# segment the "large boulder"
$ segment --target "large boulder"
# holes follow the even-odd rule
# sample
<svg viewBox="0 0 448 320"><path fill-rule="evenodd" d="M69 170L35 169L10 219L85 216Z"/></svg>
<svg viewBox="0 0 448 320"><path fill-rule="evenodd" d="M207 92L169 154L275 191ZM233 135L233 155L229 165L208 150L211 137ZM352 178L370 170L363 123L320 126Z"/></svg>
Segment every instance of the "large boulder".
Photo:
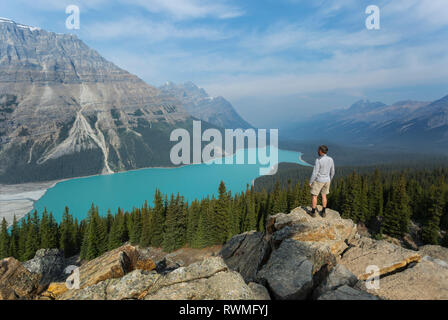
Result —
<svg viewBox="0 0 448 320"><path fill-rule="evenodd" d="M141 297L142 293L159 280L161 276L154 271L138 270L134 270L126 275L120 279L115 279L109 280L106 287L104 300L114 300L137 299Z"/></svg>
<svg viewBox="0 0 448 320"><path fill-rule="evenodd" d="M127 245L108 252L99 257L89 261L81 266L79 269L80 284L80 288L91 286L100 282L112 278L121 278L128 272L132 270L132 260L136 261L137 253L134 247Z"/></svg>
<svg viewBox="0 0 448 320"><path fill-rule="evenodd" d="M54 295L60 300L119 300L138 299L142 293L152 285L159 279L160 275L153 271L135 270L120 278L115 278L106 280L79 290L67 290L59 295Z"/></svg>
<svg viewBox="0 0 448 320"><path fill-rule="evenodd" d="M89 261L84 264L79 268L80 282L80 288L84 288L108 279L119 278L123 277L127 273L136 269L141 269L149 271L155 269L156 265L151 258L145 256L141 256L138 249L136 247L129 245L125 245L123 246L108 252L97 258Z"/></svg>
<svg viewBox="0 0 448 320"><path fill-rule="evenodd" d="M17 260L11 257L1 260L0 261L0 300L23 299L30 299L34 297L38 289L40 279L40 275L29 271Z"/></svg>
<svg viewBox="0 0 448 320"><path fill-rule="evenodd" d="M149 288L144 296L145 300L163 300L167 299L184 300L197 299L201 300L205 299L220 300L245 300L254 298L254 293L248 285L244 281L240 274L229 269L221 257L210 257L198 262L194 263L186 267L181 267L167 274L157 281L157 284Z"/></svg>
<svg viewBox="0 0 448 320"><path fill-rule="evenodd" d="M382 276L401 269L412 263L418 262L422 259L418 252L406 249L383 240L379 241L361 236L361 238L351 243L351 247L345 252L339 262L356 275L359 280L366 280L374 275L368 269L369 266L374 266L378 268L378 275Z"/></svg>
<svg viewBox="0 0 448 320"><path fill-rule="evenodd" d="M230 269L239 272L247 283L254 281L260 266L266 258L269 252L269 245L262 233L253 231L237 235L231 238L223 247L220 252L220 254Z"/></svg>
<svg viewBox="0 0 448 320"><path fill-rule="evenodd" d="M64 281L68 274L64 274L64 269L66 264L63 252L57 249L39 249L36 253L33 259L27 261L23 264L26 269L31 272L36 273L41 275L40 286L39 291L45 289L51 282Z"/></svg>
<svg viewBox="0 0 448 320"><path fill-rule="evenodd" d="M156 291L152 292L145 296L144 300L252 300L255 296L252 290L244 281L239 273L232 271L225 272L219 272L208 278L200 278L186 282L173 283L173 284L162 287Z"/></svg>
<svg viewBox="0 0 448 320"><path fill-rule="evenodd" d="M334 256L332 255L329 247L323 248L319 246L314 248L309 244L291 239L286 239L281 244L279 248L273 252L267 262L258 273L258 280L269 289L276 299L289 300L306 299L310 294L313 288L313 277L320 269L326 265L334 263Z"/></svg>
<svg viewBox="0 0 448 320"><path fill-rule="evenodd" d="M174 300L205 299L222 300L245 299L254 299L260 296L260 288L253 289L245 283L242 277L236 272L230 271L224 262L221 257L211 257L184 267L180 267L173 271L163 275L153 271L137 270L133 271L118 279L108 279L82 289L68 291L58 297L58 299L91 300L114 300L135 299L158 300Z"/></svg>
<svg viewBox="0 0 448 320"><path fill-rule="evenodd" d="M214 246L200 249L190 248L182 248L170 253L166 253L160 248L149 247L145 248L137 247L140 261L148 261L150 260L154 262L158 273L168 273L180 267L187 266L191 264L202 260L207 257L214 256L219 252L221 246ZM151 270L147 268L144 270ZM141 269L140 267L135 269Z"/></svg>
<svg viewBox="0 0 448 320"><path fill-rule="evenodd" d="M288 214L281 213L268 217L266 225L267 236L272 249L272 254L267 262L258 273L258 282L264 284L276 299L306 299L311 297L313 291L326 277L336 265L337 259L348 247L348 243L354 239L357 231L356 225L350 219L342 219L337 211L327 209L327 216L323 218L319 216L314 218L308 213L309 208L300 207L293 210Z"/></svg>
<svg viewBox="0 0 448 320"><path fill-rule="evenodd" d="M338 264L320 284L313 292L314 297L318 297L330 291L333 291L340 287L346 285L350 287L355 286L358 281L357 277L345 267L342 265Z"/></svg>
<svg viewBox="0 0 448 320"><path fill-rule="evenodd" d="M357 287L378 296L383 299L394 300L448 300L448 269L434 262L424 260L400 272L395 273L380 279L378 289L367 289L364 281L358 282Z"/></svg>
<svg viewBox="0 0 448 320"><path fill-rule="evenodd" d="M252 291L254 295L254 300L271 300L268 290L263 286L259 284L254 282L250 282L248 285L249 287Z"/></svg>
<svg viewBox="0 0 448 320"><path fill-rule="evenodd" d="M320 300L379 300L379 298L375 296L364 291L358 290L351 287L347 285L343 285L335 290L326 292L317 299Z"/></svg>
<svg viewBox="0 0 448 320"><path fill-rule="evenodd" d="M303 242L314 242L312 243L328 246L334 255L339 255L348 247L347 242L351 241L355 235L357 230L356 226L351 219L342 219L337 211L327 209L327 215L324 219L319 215L313 219L307 211L307 208L300 207L293 210L288 214L281 213L269 217L267 221L267 232L272 235L273 243L278 243L288 238Z"/></svg>

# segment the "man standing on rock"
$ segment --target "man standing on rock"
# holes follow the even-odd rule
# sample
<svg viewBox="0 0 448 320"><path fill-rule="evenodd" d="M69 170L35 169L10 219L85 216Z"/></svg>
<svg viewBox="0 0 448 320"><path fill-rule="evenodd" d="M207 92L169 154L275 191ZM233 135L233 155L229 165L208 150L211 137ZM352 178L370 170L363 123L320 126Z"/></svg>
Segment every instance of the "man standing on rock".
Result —
<svg viewBox="0 0 448 320"><path fill-rule="evenodd" d="M310 184L312 197L312 210L311 214L313 217L317 217L316 211L318 196L321 192L322 198L322 204L323 206L322 217L326 217L327 197L327 193L329 195L330 185L335 173L334 161L331 157L327 156L328 151L328 147L324 145L320 145L318 149L318 154L319 156L316 160L313 172L310 180Z"/></svg>

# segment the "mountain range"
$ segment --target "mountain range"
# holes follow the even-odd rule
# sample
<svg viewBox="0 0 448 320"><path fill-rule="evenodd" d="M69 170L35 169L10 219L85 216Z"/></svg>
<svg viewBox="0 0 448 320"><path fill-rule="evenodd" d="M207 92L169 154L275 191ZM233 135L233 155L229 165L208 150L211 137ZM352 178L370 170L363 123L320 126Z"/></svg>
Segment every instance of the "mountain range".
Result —
<svg viewBox="0 0 448 320"><path fill-rule="evenodd" d="M187 82L183 84L177 84L170 82L168 82L159 88L162 92L175 97L182 102L184 107L192 116L222 128L226 128L233 129L240 128L244 129L251 128L253 127L247 122L236 112L231 103L221 96L215 97L211 97L204 89L197 86L191 82Z"/></svg>
<svg viewBox="0 0 448 320"><path fill-rule="evenodd" d="M374 102L363 100L357 102L348 108L315 115L305 122L297 123L294 127L287 130L287 136L299 140L321 140L353 146L394 147L398 149L418 149L422 151L444 150L448 145L448 95L438 100L432 102L416 101L402 101L389 105L379 102Z"/></svg>
<svg viewBox="0 0 448 320"><path fill-rule="evenodd" d="M172 145L169 140L170 132L176 128L191 130L193 120L198 118L207 121L202 127L248 127L247 123L239 117L230 104L222 98L212 99L202 90L191 83L180 86L171 85L158 88L149 85L139 78L103 58L99 53L89 47L75 35L59 34L20 24L8 19L0 18L0 183L16 183L57 179L121 171L145 167L170 166L169 152Z"/></svg>

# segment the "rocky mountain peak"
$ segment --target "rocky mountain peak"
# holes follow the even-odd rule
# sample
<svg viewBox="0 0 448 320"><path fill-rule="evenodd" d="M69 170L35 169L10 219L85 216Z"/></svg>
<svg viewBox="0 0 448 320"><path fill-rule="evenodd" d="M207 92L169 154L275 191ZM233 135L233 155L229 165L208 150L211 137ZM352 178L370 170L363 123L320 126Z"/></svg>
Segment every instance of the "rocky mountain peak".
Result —
<svg viewBox="0 0 448 320"><path fill-rule="evenodd" d="M169 151L159 152L168 146L170 129L187 120L190 116L175 97L165 94L107 60L74 35L59 34L22 25L3 18L0 28L0 181L12 183L36 180L48 180L169 164ZM157 132L167 139L163 147L161 141L153 141ZM125 147L124 139L134 148ZM62 170L54 167L67 168Z"/></svg>
<svg viewBox="0 0 448 320"><path fill-rule="evenodd" d="M41 29L37 27L28 26L28 25L19 24L12 20L7 18L1 17L0 18L0 24L11 24L19 28L26 29L32 32L35 31L40 31Z"/></svg>
<svg viewBox="0 0 448 320"><path fill-rule="evenodd" d="M192 82L186 82L182 84L176 84L172 82L166 82L168 83L158 88L164 93L172 95L181 101L186 110L193 116L197 118L223 128L248 128L253 127L248 123L236 112L231 103L222 97L211 97L204 89L199 87Z"/></svg>
<svg viewBox="0 0 448 320"><path fill-rule="evenodd" d="M359 100L350 106L348 110L356 112L367 112L376 109L386 106L387 105L381 102L372 102L368 100Z"/></svg>

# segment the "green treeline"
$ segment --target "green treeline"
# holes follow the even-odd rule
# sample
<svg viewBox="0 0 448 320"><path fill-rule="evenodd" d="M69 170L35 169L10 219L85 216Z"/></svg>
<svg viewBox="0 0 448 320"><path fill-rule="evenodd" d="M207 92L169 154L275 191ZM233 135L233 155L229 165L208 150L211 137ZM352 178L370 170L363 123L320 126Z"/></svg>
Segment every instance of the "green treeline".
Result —
<svg viewBox="0 0 448 320"><path fill-rule="evenodd" d="M348 172L348 168L337 169L337 175L333 181L328 199L328 207L340 212L342 217L351 219L358 223L364 223L373 234L380 238L383 233L400 239L408 231L411 220L422 226L421 239L428 244L437 244L448 246L448 238L446 234L442 240L439 234L441 230L448 231L448 168L417 169L419 168L400 170L392 166L374 170L370 167L362 168ZM307 185L312 168L303 168L297 169L286 166L283 171L279 171L274 182L270 176L260 177L256 182L256 190L264 189L271 190L281 189L289 191L293 180L296 186L302 184Z"/></svg>
<svg viewBox="0 0 448 320"><path fill-rule="evenodd" d="M441 169L397 172L385 175L378 170L373 173L360 175L355 172L348 176L334 180L328 206L341 212L342 216L364 223L370 230L379 235L386 234L399 238L409 231L411 220L422 226L421 239L428 244L440 244L448 246L447 236L439 240L439 232L443 230L448 231L448 168Z"/></svg>
<svg viewBox="0 0 448 320"><path fill-rule="evenodd" d="M41 216L35 211L19 221L15 219L9 230L4 218L0 235L0 258L11 256L23 261L33 258L36 251L42 248L62 248L67 257L80 253L82 259L90 260L129 241L135 245L160 247L169 252L185 246L200 248L224 243L234 235L251 230L263 230L266 214L276 211L269 195L265 192L255 193L254 189L247 187L247 191L232 195L221 181L218 197L208 197L188 203L178 194L167 197L157 190L151 208L147 202L140 208L135 208L130 212L124 212L119 208L114 215L109 210L105 216L100 216L99 208L92 205L85 220L77 221L66 207L60 224L56 223L53 215L45 210Z"/></svg>
<svg viewBox="0 0 448 320"><path fill-rule="evenodd" d="M130 212L124 212L119 208L114 215L109 210L105 216L100 216L99 209L92 204L86 219L78 222L66 208L60 223L56 223L51 212L45 211L40 215L35 211L19 221L15 219L9 230L5 220L1 223L0 238L0 258L11 256L23 261L31 259L39 248L62 248L67 257L80 253L82 259L92 259L127 242L145 247L151 246L163 248L167 252L186 246L194 248L200 248L224 243L236 234L252 230L264 230L266 218L270 213L289 212L297 206L310 205L310 191L307 181L294 183L289 180L284 188L277 180L269 193L265 190L257 191L252 187L241 193L233 194L227 190L223 182L219 185L217 197L208 197L188 203L178 194L169 197L156 190L152 207L147 202L140 208L135 208ZM448 169L410 171L383 174L379 169L372 173L359 174L355 172L347 176L336 178L332 184L328 207L339 211L343 217L352 219L358 223L364 223L375 235L387 234L400 239L408 230L411 219L422 225L422 238L425 243L448 245L447 236L440 240L439 231L448 229Z"/></svg>

